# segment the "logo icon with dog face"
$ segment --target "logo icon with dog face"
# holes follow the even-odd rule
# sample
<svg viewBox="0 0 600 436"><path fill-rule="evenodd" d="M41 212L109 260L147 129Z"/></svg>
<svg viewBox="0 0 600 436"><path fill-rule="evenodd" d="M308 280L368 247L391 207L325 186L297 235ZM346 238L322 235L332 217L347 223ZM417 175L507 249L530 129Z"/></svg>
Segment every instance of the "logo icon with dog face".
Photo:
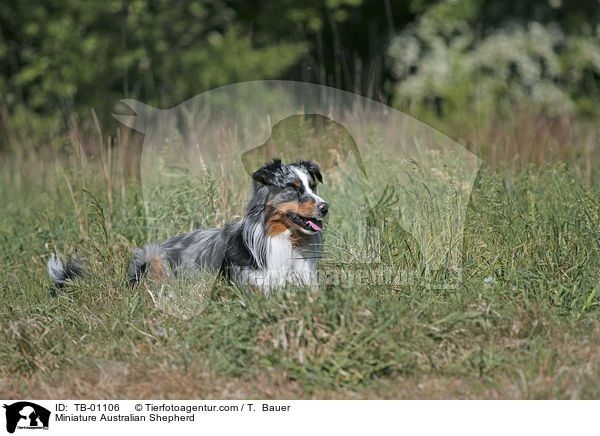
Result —
<svg viewBox="0 0 600 436"><path fill-rule="evenodd" d="M14 433L17 428L22 429L48 429L51 412L43 407L31 402L22 401L7 405L2 405L6 410L6 428L9 433Z"/></svg>

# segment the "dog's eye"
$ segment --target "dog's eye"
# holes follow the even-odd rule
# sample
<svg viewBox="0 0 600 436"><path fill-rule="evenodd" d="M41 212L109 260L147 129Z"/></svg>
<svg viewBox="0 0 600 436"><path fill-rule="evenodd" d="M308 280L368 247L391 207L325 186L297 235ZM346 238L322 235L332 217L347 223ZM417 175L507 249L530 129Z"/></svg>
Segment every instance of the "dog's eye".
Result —
<svg viewBox="0 0 600 436"><path fill-rule="evenodd" d="M304 189L301 183L295 182L291 182L286 184L286 188L293 189L299 194L302 194L304 190Z"/></svg>

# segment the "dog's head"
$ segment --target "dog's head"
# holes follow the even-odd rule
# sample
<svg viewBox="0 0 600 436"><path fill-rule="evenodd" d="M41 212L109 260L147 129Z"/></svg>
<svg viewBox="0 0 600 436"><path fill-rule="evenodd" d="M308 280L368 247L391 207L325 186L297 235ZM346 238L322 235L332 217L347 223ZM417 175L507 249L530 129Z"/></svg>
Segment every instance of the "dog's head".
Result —
<svg viewBox="0 0 600 436"><path fill-rule="evenodd" d="M328 215L329 206L322 198L317 195L317 183L323 181L319 166L315 162L303 161L284 165L279 158L257 170L252 176L255 190L267 190L267 200L265 206L265 215L267 234L271 236L289 230L309 234L313 234L322 230L323 226L321 219Z"/></svg>

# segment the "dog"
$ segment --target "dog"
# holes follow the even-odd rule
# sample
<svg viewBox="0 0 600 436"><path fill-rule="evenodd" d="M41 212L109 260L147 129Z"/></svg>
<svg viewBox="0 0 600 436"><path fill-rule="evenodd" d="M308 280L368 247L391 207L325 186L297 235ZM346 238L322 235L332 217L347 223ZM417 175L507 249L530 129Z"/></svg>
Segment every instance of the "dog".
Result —
<svg viewBox="0 0 600 436"><path fill-rule="evenodd" d="M284 165L279 158L270 163L265 165L252 174L252 194L243 217L239 222L228 224L223 228L202 229L179 235L158 244L149 244L136 251L129 266L128 282L135 287L144 276L165 280L173 276L200 271L206 269L215 271L235 285L259 287L267 295L274 289L290 283L302 286L317 286L317 267L323 251L323 218L329 214L329 204L317 194L317 183L323 183L320 167L312 161L300 161ZM66 280L87 275L81 262L72 260L63 263L60 258L52 255L47 265L49 275L59 288L65 285Z"/></svg>

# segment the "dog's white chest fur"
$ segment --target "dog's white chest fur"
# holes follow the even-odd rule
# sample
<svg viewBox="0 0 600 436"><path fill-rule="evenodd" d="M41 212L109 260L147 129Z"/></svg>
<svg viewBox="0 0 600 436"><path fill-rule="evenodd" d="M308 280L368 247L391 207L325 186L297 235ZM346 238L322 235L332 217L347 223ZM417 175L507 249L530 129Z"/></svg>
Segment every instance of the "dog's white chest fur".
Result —
<svg viewBox="0 0 600 436"><path fill-rule="evenodd" d="M290 229L282 233L264 238L264 261L259 269L249 268L234 269L235 274L233 281L238 283L255 286L262 289L265 295L269 295L272 290L290 283L302 286L317 287L317 268L319 256L305 252L292 244ZM255 232L251 241L260 241L261 233ZM253 248L256 244L250 243L249 247ZM254 249L253 253L259 251Z"/></svg>
<svg viewBox="0 0 600 436"><path fill-rule="evenodd" d="M266 293L272 288L282 286L287 282L305 286L312 286L316 285L316 262L307 259L301 251L294 248L290 238L291 232L287 230L277 235L273 236L267 238L266 261L266 269L264 276L263 287Z"/></svg>
<svg viewBox="0 0 600 436"><path fill-rule="evenodd" d="M275 271L284 270L290 270L292 265L293 257L293 248L290 237L291 231L287 230L274 236L267 237L266 262L267 270Z"/></svg>

